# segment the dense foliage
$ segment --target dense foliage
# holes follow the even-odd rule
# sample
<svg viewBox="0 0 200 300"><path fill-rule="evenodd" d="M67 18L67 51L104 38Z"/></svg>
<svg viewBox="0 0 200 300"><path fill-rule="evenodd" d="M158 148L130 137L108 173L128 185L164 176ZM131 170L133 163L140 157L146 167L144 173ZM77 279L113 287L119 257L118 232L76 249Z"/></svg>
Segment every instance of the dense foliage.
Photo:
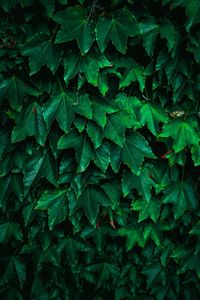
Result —
<svg viewBox="0 0 200 300"><path fill-rule="evenodd" d="M200 212L199 208L200 168L200 113L199 103L200 81L200 0L93 0L0 0L0 105L0 299L11 300L33 299L37 300L58 299L129 300L200 299Z"/></svg>

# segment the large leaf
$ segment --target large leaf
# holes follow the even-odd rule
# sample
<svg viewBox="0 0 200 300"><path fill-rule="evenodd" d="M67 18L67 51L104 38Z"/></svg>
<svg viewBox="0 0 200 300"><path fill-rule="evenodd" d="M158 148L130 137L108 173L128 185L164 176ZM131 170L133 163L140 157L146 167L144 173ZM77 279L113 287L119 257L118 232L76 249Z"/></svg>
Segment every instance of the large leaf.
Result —
<svg viewBox="0 0 200 300"><path fill-rule="evenodd" d="M82 53L84 54L88 52L92 44L94 39L93 36L93 24L89 18L88 17L84 8L80 7L76 6L78 7L70 7L63 11L61 11L57 13L53 16L53 18L57 23L62 25L61 29L58 33L56 39L56 43L61 43L71 41L75 39L77 40L78 44L79 47Z"/></svg>
<svg viewBox="0 0 200 300"><path fill-rule="evenodd" d="M100 50L103 52L107 46L109 41L112 41L113 44L119 52L124 53L126 52L127 39L129 35L130 36L133 37L138 35L139 33L139 28L136 19L133 14L129 11L125 9L124 9L117 13L115 17L111 18L106 18L104 17L100 18L97 24L96 31L96 37Z"/></svg>

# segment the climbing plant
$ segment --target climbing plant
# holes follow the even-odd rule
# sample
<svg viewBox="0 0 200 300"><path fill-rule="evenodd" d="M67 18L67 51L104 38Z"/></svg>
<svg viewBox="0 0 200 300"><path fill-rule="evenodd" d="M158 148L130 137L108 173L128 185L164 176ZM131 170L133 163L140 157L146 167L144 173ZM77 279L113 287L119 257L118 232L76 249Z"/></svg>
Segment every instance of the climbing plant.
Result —
<svg viewBox="0 0 200 300"><path fill-rule="evenodd" d="M113 299L148 300L181 299L194 300L200 298L200 219L199 200L200 178L200 107L199 103L200 83L200 0L93 0L0 0L0 182L0 298L7 300L89 299L94 300Z"/></svg>

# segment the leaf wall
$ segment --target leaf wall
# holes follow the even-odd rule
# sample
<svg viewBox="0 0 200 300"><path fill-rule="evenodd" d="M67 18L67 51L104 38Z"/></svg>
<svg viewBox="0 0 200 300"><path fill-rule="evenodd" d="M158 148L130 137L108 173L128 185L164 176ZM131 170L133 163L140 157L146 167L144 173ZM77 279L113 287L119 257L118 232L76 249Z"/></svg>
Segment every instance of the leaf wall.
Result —
<svg viewBox="0 0 200 300"><path fill-rule="evenodd" d="M76 0L0 0L0 7L0 234L0 298L8 300L89 299L97 300L106 299L148 300L181 299L195 300L200 298L200 220L199 199L200 177L200 109L199 99L200 87L200 0L154 0L150 1L128 0Z"/></svg>

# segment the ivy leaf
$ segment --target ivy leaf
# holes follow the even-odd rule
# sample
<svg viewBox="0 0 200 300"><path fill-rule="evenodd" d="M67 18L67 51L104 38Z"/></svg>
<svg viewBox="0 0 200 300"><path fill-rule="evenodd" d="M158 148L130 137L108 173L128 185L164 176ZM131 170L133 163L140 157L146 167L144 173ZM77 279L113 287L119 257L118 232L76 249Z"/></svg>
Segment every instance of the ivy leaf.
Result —
<svg viewBox="0 0 200 300"><path fill-rule="evenodd" d="M93 24L86 14L86 10L82 7L77 6L75 7L70 7L63 11L61 11L57 13L53 16L53 20L59 24L63 25L61 29L58 33L56 37L56 43L61 43L71 41L75 39L76 39L79 47L82 53L85 54L88 52L94 40L93 33Z"/></svg>
<svg viewBox="0 0 200 300"><path fill-rule="evenodd" d="M105 142L102 145L95 150L95 157L94 162L103 172L107 172L106 171L109 165L110 159L110 147L109 143Z"/></svg>
<svg viewBox="0 0 200 300"><path fill-rule="evenodd" d="M15 275L16 276L20 284L21 289L22 288L24 284L26 277L26 267L24 263L16 256L11 256L9 260L6 268L3 274L2 275L0 282L0 286L7 283L12 279L15 279Z"/></svg>
<svg viewBox="0 0 200 300"><path fill-rule="evenodd" d="M38 201L36 206L35 207L36 210L47 210L48 212L49 220L48 222L50 230L52 230L54 226L60 223L66 218L67 204L66 199L67 201L67 191L68 190L64 189L63 190L59 189L60 190L50 191L45 191Z"/></svg>
<svg viewBox="0 0 200 300"><path fill-rule="evenodd" d="M155 183L151 178L151 176L149 170L148 171L147 167L143 167L139 176L136 175L129 170L125 171L123 175L122 182L122 190L125 197L128 195L133 188L148 202L150 201L152 194L151 196L151 191L152 187L155 187Z"/></svg>
<svg viewBox="0 0 200 300"><path fill-rule="evenodd" d="M97 148L100 146L101 146L103 138L102 130L98 125L97 126L95 122L90 121L87 123L87 127L86 129L89 136L93 143L94 143L94 147Z"/></svg>
<svg viewBox="0 0 200 300"><path fill-rule="evenodd" d="M125 140L122 152L122 159L125 164L131 169L131 171L137 175L140 175L142 162L144 161L144 157L155 158L155 156L152 151L150 147L145 139L140 133L136 132L129 132L126 136L126 140Z"/></svg>
<svg viewBox="0 0 200 300"><path fill-rule="evenodd" d="M14 222L7 222L0 225L0 243L6 243L11 237L17 240L22 241L23 239L23 235L21 230L18 224Z"/></svg>
<svg viewBox="0 0 200 300"><path fill-rule="evenodd" d="M193 146L192 146L191 150L192 156L192 160L193 158L194 164L195 166L199 166L200 164L200 145L198 144Z"/></svg>
<svg viewBox="0 0 200 300"><path fill-rule="evenodd" d="M16 124L14 128L13 129L11 137L11 142L14 143L24 140L26 137L31 136L35 136L36 141L43 147L48 133L47 130L46 125L44 121L42 109L40 105L36 103L31 103L27 108L20 112L16 119Z"/></svg>
<svg viewBox="0 0 200 300"><path fill-rule="evenodd" d="M37 89L33 87L28 85L16 76L11 77L0 82L0 87L1 91L0 98L0 103L6 98L8 99L10 104L11 108L17 111L20 111L22 107L23 99L25 96L29 95L34 96L38 96L40 93Z"/></svg>
<svg viewBox="0 0 200 300"><path fill-rule="evenodd" d="M111 63L103 53L99 52L94 52L92 53L87 53L87 54L83 56L76 54L71 53L70 57L65 60L64 67L65 70L64 75L64 79L67 85L68 85L69 81L75 77L78 73L80 77L82 73L85 75L87 82L97 87L99 80L98 80L100 69L106 68L112 66Z"/></svg>
<svg viewBox="0 0 200 300"><path fill-rule="evenodd" d="M36 33L23 47L22 51L22 55L27 56L29 57L30 75L33 75L39 71L45 65L47 65L50 70L51 70L53 74L55 73L58 67L60 60L60 49L58 45L54 45L51 38L47 35L41 32L40 33Z"/></svg>
<svg viewBox="0 0 200 300"><path fill-rule="evenodd" d="M93 101L92 103L93 119L100 127L104 128L106 124L107 120L106 114L111 114L117 112L119 109L115 106L112 104L105 102L107 101L102 102L98 101Z"/></svg>
<svg viewBox="0 0 200 300"><path fill-rule="evenodd" d="M137 243L139 247L143 248L145 244L145 240L144 240L142 228L135 224L131 224L126 228L120 228L118 231L120 236L124 236L127 237L126 246L126 250L129 251L130 251Z"/></svg>
<svg viewBox="0 0 200 300"><path fill-rule="evenodd" d="M83 252L87 252L91 250L89 246L81 240L76 239L67 237L66 239L65 237L60 239L59 238L58 249L58 253L60 254L64 252L69 258L72 263L75 264L78 262L78 255L80 251Z"/></svg>
<svg viewBox="0 0 200 300"><path fill-rule="evenodd" d="M167 41L169 51L171 51L171 50L174 46L176 37L175 33L175 29L172 23L167 19L165 19L161 25L159 29L159 30L161 37L166 39Z"/></svg>
<svg viewBox="0 0 200 300"><path fill-rule="evenodd" d="M191 28L197 24L199 24L200 16L200 4L198 0L190 0L185 3L185 7L186 13L188 19L186 24L186 28L188 32L189 32Z"/></svg>
<svg viewBox="0 0 200 300"><path fill-rule="evenodd" d="M159 202L153 199L150 199L152 200L148 202L143 200L137 200L132 203L132 209L135 211L139 211L139 218L138 222L145 220L150 217L154 222L155 224L160 215L160 212L161 208Z"/></svg>
<svg viewBox="0 0 200 300"><path fill-rule="evenodd" d="M108 206L111 204L109 199L105 193L102 189L95 188L94 186L88 186L84 191L80 197L79 200L84 210L86 215L93 226L96 224L96 221L100 205L104 206Z"/></svg>
<svg viewBox="0 0 200 300"><path fill-rule="evenodd" d="M159 106L155 104L151 103L145 103L142 107L140 113L140 117L141 117L140 121L143 126L146 125L147 125L150 131L156 136L158 135L159 131L159 124L160 122L165 123L167 123L169 118L168 117L167 113Z"/></svg>
<svg viewBox="0 0 200 300"><path fill-rule="evenodd" d="M162 199L163 203L172 203L173 205L173 212L175 219L177 219L184 214L185 211L187 210L191 211L196 209L198 205L198 202L195 193L194 186L188 181L183 181L185 182L180 182L172 185L167 188L164 192L164 195Z"/></svg>
<svg viewBox="0 0 200 300"><path fill-rule="evenodd" d="M66 92L62 91L57 94L52 96L43 107L43 109L44 119L48 127L49 128L54 120L56 119L58 122L60 127L63 131L68 132L72 123L74 119L75 109L75 107L77 103L77 96L75 93L71 92Z"/></svg>
<svg viewBox="0 0 200 300"><path fill-rule="evenodd" d="M78 165L77 172L81 172L85 171L88 166L91 160L95 159L94 158L94 153L89 140L86 134L82 135L78 134L76 130L72 130L67 134L62 136L59 141L58 144L58 149L64 149L75 148L76 154L76 158Z"/></svg>
<svg viewBox="0 0 200 300"><path fill-rule="evenodd" d="M24 184L24 188L26 193L32 185L34 183L40 179L42 177L46 177L49 182L56 186L57 184L57 168L54 157L49 152L45 151L37 151L28 159L24 173L23 184Z"/></svg>
<svg viewBox="0 0 200 300"><path fill-rule="evenodd" d="M150 19L145 20L139 24L140 30L140 32L143 36L143 44L146 51L148 55L152 57L155 47L156 40L159 30L159 25L157 24L156 23L153 17L148 18Z"/></svg>
<svg viewBox="0 0 200 300"><path fill-rule="evenodd" d="M193 118L189 118L191 119L184 120L180 119L176 119L167 124L164 125L163 130L160 135L160 137L170 137L174 140L173 148L177 154L178 151L179 152L185 148L185 147L193 145L197 145L200 139L198 132L199 131L199 127L197 121Z"/></svg>
<svg viewBox="0 0 200 300"><path fill-rule="evenodd" d="M142 272L143 274L147 276L147 285L149 289L151 286L159 276L162 271L162 267L160 263L155 261L156 262L151 263L148 265L143 267Z"/></svg>
<svg viewBox="0 0 200 300"><path fill-rule="evenodd" d="M128 36L134 37L138 35L139 33L139 28L136 20L133 14L131 14L129 10L125 9L123 9L117 13L115 17L109 19L104 17L100 18L97 24L96 29L96 39L100 49L102 53L103 52L107 46L109 41L111 40L113 45L115 46L118 51L124 54L125 54L127 41Z"/></svg>
<svg viewBox="0 0 200 300"><path fill-rule="evenodd" d="M135 63L131 64L133 65L129 65L129 68L127 68L121 79L119 83L119 87L120 89L126 87L127 87L133 82L138 81L140 90L142 93L145 87L145 79L146 79L144 75L144 67Z"/></svg>
<svg viewBox="0 0 200 300"><path fill-rule="evenodd" d="M125 138L125 131L126 127L125 126L122 122L121 114L120 112L118 113L114 113L108 116L107 117L107 122L105 127L103 131L103 136L111 140L115 143L119 145L121 147L123 146Z"/></svg>

